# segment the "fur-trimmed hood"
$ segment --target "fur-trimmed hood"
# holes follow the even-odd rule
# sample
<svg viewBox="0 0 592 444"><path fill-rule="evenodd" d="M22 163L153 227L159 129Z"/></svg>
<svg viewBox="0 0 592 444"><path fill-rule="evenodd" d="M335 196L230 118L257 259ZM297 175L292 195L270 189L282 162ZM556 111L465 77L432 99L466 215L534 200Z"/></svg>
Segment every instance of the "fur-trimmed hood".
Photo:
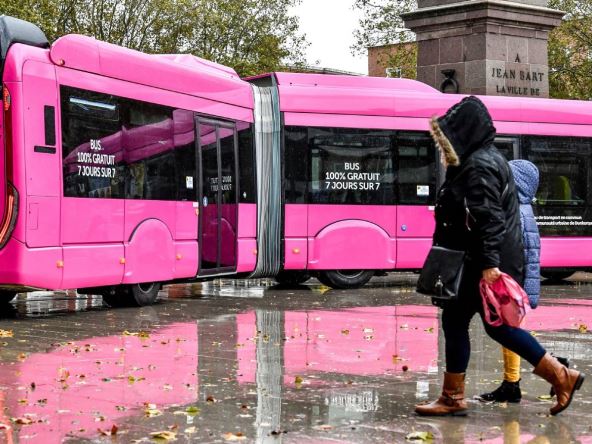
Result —
<svg viewBox="0 0 592 444"><path fill-rule="evenodd" d="M473 152L479 148L490 146L493 142L496 132L492 119L485 105L476 97L470 96L453 106L441 117L433 117L430 122L432 136L442 151L448 165L459 166Z"/></svg>

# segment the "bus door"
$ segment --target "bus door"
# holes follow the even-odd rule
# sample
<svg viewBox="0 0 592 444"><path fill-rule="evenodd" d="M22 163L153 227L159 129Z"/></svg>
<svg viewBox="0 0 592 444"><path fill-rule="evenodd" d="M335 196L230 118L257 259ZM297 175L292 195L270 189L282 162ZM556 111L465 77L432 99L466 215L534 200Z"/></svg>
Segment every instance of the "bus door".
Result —
<svg viewBox="0 0 592 444"><path fill-rule="evenodd" d="M236 189L237 165L237 135L235 125L230 123L201 118L197 118L196 126L199 137L198 153L199 177L199 226L198 230L200 266L198 276L235 272L237 263L237 246L238 194Z"/></svg>
<svg viewBox="0 0 592 444"><path fill-rule="evenodd" d="M439 179L443 175L440 166L435 146L428 132L399 131L396 136L395 153L397 164L397 179L398 195L397 218L397 268L408 269L421 268L432 243L432 237L435 227L434 208Z"/></svg>

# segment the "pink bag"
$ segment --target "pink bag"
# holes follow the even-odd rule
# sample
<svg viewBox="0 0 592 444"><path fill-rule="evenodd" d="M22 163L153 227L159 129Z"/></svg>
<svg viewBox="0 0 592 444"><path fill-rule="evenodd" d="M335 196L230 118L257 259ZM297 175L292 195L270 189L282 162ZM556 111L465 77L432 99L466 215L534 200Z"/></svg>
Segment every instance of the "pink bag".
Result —
<svg viewBox="0 0 592 444"><path fill-rule="evenodd" d="M521 324L527 312L530 308L528 297L524 290L512 277L505 273L502 273L500 278L492 284L488 284L485 280L481 279L480 284L480 291L483 304L485 319L488 324L494 327L504 324L513 327L520 327Z"/></svg>

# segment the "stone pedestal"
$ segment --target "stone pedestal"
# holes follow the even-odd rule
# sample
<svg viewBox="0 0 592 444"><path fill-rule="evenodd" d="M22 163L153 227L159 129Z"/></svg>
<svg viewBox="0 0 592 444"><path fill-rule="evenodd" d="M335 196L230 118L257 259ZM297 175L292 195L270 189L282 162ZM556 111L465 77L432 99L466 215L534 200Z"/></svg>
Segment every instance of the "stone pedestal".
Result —
<svg viewBox="0 0 592 444"><path fill-rule="evenodd" d="M501 0L472 0L460 2L456 0L418 0L419 9L403 16L406 26L417 34L418 54L417 79L445 92L457 92L467 94L549 97L547 42L549 31L560 24L564 13L545 7L546 0L505 1Z"/></svg>

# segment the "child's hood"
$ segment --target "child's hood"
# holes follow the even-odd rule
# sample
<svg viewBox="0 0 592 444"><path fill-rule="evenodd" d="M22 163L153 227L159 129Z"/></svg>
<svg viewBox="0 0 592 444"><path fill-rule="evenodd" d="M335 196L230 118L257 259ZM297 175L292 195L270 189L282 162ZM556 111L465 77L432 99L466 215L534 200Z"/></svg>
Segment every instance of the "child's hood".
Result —
<svg viewBox="0 0 592 444"><path fill-rule="evenodd" d="M518 193L520 204L528 204L532 203L537 191L539 183L539 172L537 167L532 162L525 160L511 160L509 163L512 170Z"/></svg>

